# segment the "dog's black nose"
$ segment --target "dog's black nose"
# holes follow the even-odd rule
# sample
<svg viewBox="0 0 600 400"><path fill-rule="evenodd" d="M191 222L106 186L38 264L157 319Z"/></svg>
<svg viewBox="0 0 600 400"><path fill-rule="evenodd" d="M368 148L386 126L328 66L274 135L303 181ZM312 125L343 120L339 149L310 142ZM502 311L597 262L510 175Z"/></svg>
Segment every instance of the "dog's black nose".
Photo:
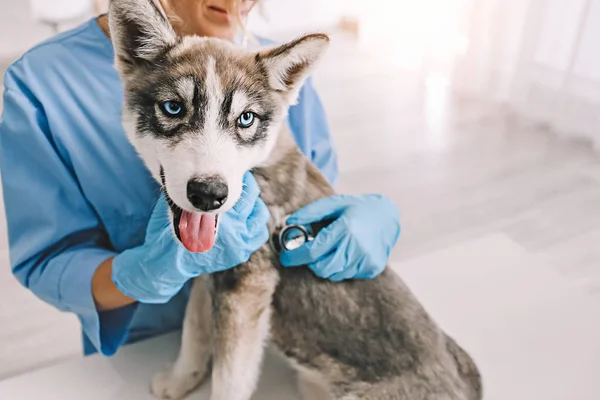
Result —
<svg viewBox="0 0 600 400"><path fill-rule="evenodd" d="M187 185L187 196L192 205L198 209L204 211L209 211L217 209L223 205L227 199L228 193L228 186L219 178L214 178L212 179L202 180L202 181L195 179L190 180Z"/></svg>

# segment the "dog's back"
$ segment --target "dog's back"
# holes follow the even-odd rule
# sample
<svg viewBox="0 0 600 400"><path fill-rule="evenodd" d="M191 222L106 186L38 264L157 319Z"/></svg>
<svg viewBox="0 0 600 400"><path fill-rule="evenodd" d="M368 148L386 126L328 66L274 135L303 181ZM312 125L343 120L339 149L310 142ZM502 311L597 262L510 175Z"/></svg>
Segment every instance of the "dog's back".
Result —
<svg viewBox="0 0 600 400"><path fill-rule="evenodd" d="M352 395L358 398L375 399L432 400L436 399L477 400L481 398L481 386L479 374L474 363L468 355L455 341L440 330L393 271L387 269L379 276L372 280L332 283L316 277L306 268L287 269L281 268L280 281L273 299L273 314L271 320L271 340L285 356L307 369L322 372L336 399Z"/></svg>
<svg viewBox="0 0 600 400"><path fill-rule="evenodd" d="M478 400L483 398L483 388L481 375L474 361L465 350L463 350L453 338L447 335L446 336L446 346L448 351L453 357L456 363L461 378L467 383L468 395L468 399Z"/></svg>
<svg viewBox="0 0 600 400"><path fill-rule="evenodd" d="M475 363L461 347L438 327L400 278L389 268L373 280L353 280L335 283L317 277L307 268L284 268L274 261L279 277L279 282L273 296L270 339L298 368L321 373L335 398L430 400L436 399L481 400L481 379ZM302 157L297 149L280 150L287 154L273 154L275 161L266 168L259 168L255 171L263 194L274 215L286 214L318 198L332 194L333 190L316 168Z"/></svg>

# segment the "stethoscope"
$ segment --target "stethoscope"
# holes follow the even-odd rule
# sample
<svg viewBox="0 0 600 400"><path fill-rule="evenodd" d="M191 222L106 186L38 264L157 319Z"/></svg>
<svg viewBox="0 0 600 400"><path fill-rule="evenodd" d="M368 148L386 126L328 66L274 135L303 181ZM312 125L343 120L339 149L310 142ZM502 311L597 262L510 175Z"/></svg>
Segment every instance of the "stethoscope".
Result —
<svg viewBox="0 0 600 400"><path fill-rule="evenodd" d="M271 236L271 245L276 252L280 253L284 250L294 250L299 248L306 243L312 241L317 236L318 232L334 221L334 219L326 219L324 220L305 225L295 224L278 226L274 230Z"/></svg>

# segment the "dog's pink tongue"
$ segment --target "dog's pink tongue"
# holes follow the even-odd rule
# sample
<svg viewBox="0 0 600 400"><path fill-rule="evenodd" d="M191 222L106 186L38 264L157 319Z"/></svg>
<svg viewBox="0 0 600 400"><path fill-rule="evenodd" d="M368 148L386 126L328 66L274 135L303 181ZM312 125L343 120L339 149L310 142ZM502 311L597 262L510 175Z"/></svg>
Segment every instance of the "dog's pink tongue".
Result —
<svg viewBox="0 0 600 400"><path fill-rule="evenodd" d="M183 244L189 251L196 252L205 252L211 249L214 245L215 241L216 217L213 215L192 213L183 210L179 225L180 236Z"/></svg>

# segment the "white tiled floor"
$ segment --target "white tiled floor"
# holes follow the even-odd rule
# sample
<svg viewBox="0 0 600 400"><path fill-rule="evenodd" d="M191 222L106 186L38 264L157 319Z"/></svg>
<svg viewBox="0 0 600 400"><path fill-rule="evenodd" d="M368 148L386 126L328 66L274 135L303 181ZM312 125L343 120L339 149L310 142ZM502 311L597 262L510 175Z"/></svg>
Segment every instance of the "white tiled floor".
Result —
<svg viewBox="0 0 600 400"><path fill-rule="evenodd" d="M401 262L437 251L450 245L471 242L482 236L497 233L506 235L546 268L553 268L594 295L600 295L600 252L597 245L600 235L600 156L580 145L561 141L545 133L524 126L495 110L463 100L448 97L434 85L424 85L418 72L403 71L392 67L378 51L357 48L354 44L338 40L315 75L315 83L326 107L340 158L341 176L338 188L343 193L380 192L390 196L399 204L402 214L403 232L392 258ZM76 355L80 347L77 321L71 316L54 311L20 287L10 274L6 253L6 239L3 219L0 254L0 378ZM494 251L489 251L490 260L495 257Z"/></svg>

